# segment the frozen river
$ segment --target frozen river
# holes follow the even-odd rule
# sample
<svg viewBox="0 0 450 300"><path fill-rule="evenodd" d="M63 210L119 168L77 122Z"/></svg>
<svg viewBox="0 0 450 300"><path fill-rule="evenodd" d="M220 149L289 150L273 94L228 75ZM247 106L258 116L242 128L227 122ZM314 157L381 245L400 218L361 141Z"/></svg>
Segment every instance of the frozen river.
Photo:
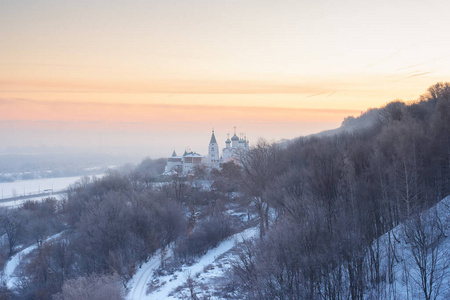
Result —
<svg viewBox="0 0 450 300"><path fill-rule="evenodd" d="M1 199L22 196L31 196L35 194L39 194L48 191L58 192L66 189L69 185L74 183L80 179L80 176L73 177L49 178L40 179L26 180L21 180L12 182L8 182L0 183Z"/></svg>

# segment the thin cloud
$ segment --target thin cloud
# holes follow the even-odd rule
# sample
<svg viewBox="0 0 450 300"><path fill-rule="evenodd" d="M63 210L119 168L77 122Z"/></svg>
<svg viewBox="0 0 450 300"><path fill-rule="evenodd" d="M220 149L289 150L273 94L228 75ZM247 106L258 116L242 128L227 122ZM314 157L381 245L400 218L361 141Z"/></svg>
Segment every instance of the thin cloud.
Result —
<svg viewBox="0 0 450 300"><path fill-rule="evenodd" d="M420 73L415 73L409 76L396 80L393 81L401 81L416 77L426 75L431 73L433 72L422 72Z"/></svg>
<svg viewBox="0 0 450 300"><path fill-rule="evenodd" d="M366 70L381 64L390 60L401 54L403 51L399 50L401 51L398 51L377 61L374 62L363 67L363 70Z"/></svg>
<svg viewBox="0 0 450 300"><path fill-rule="evenodd" d="M53 80L28 80L6 80L0 81L0 91L4 93L100 93L153 94L307 94L320 92L324 89L312 83L307 85L299 84L287 84L284 82L277 83L265 81L245 80L138 80L127 82L101 82L87 81L81 82L73 81L73 82Z"/></svg>
<svg viewBox="0 0 450 300"><path fill-rule="evenodd" d="M406 51L404 49L400 49L388 55L381 59L367 65L363 67L363 70L366 70L389 61L394 58L400 55ZM421 45L421 43L415 43L411 45L404 48L409 50L411 49Z"/></svg>
<svg viewBox="0 0 450 300"><path fill-rule="evenodd" d="M446 55L444 56L439 57L435 59L434 59L419 63L411 65L410 65L396 69L395 71L400 71L410 69L415 67L424 65L438 61L446 58L450 57L450 55Z"/></svg>
<svg viewBox="0 0 450 300"><path fill-rule="evenodd" d="M152 124L176 122L200 122L204 121L213 122L217 120L225 120L282 121L289 121L296 122L304 120L323 120L330 117L337 120L349 115L353 115L360 112L356 110L340 109L312 109L290 108L259 106L241 106L169 104L158 103L154 104L128 103L70 102L46 101L16 99L15 101L4 102L0 111L0 120L42 121L93 122L104 122L118 124L139 125L152 123Z"/></svg>
<svg viewBox="0 0 450 300"><path fill-rule="evenodd" d="M333 91L329 93L326 97L330 97L336 93L338 91Z"/></svg>
<svg viewBox="0 0 450 300"><path fill-rule="evenodd" d="M327 92L320 92L313 94L303 97L304 98L309 98L322 95L329 93Z"/></svg>

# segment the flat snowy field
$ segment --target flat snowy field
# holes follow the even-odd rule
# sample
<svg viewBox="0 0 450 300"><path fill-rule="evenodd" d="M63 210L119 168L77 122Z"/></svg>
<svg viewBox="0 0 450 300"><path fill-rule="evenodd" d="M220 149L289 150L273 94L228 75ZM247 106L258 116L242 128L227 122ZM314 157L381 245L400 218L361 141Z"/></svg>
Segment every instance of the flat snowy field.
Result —
<svg viewBox="0 0 450 300"><path fill-rule="evenodd" d="M9 198L17 196L31 196L34 194L42 193L46 190L53 190L53 192L58 192L66 189L69 185L74 183L84 176L75 176L73 177L49 178L29 180L23 180L11 182L5 182L0 184L1 199ZM101 175L97 176L101 178Z"/></svg>

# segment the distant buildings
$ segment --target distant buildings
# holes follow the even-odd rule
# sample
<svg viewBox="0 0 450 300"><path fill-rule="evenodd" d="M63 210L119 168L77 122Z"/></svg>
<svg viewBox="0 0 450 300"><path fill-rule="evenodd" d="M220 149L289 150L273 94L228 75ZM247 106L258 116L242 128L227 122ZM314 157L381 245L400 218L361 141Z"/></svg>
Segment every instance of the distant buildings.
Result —
<svg viewBox="0 0 450 300"><path fill-rule="evenodd" d="M247 151L249 148L249 142L245 136L241 134L241 138L236 135L236 128L234 128L234 134L230 141L229 137L225 142L226 146L222 151L222 162L228 162L232 160L235 160L239 158L239 154L243 151Z"/></svg>
<svg viewBox="0 0 450 300"><path fill-rule="evenodd" d="M184 174L188 173L192 170L194 166L203 164L204 159L205 157L197 153L193 152L189 152L185 151L183 156L178 156L174 150L172 156L167 159L167 164L165 169L165 173L169 173L173 172L180 173L184 173Z"/></svg>
<svg viewBox="0 0 450 300"><path fill-rule="evenodd" d="M236 128L234 128L234 134L231 139L229 137L225 142L226 147L222 149L222 157L220 154L219 147L213 129L208 148L208 156L204 156L195 152L187 152L186 150L182 156L178 156L174 150L172 156L167 159L167 164L165 170L165 174L176 173L188 174L196 166L206 166L210 168L220 168L221 164L238 159L239 153L249 150L249 142L242 133L240 138L236 134Z"/></svg>

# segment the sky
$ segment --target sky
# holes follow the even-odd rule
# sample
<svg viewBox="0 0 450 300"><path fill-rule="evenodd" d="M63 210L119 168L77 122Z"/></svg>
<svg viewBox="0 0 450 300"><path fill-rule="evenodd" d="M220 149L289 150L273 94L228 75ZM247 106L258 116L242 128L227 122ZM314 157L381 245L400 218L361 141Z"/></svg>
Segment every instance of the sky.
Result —
<svg viewBox="0 0 450 300"><path fill-rule="evenodd" d="M142 1L0 0L0 142L0 153L33 149L52 149L56 147L78 151L135 153L143 156L162 157L188 149L205 155L213 127L219 144L224 147L228 133L233 134L234 127L254 144L260 136L274 142L338 127L346 116L356 116L370 108L379 107L393 100L414 101L434 83L450 80L450 41L448 37L450 1L389 0L359 1L176 0Z"/></svg>

